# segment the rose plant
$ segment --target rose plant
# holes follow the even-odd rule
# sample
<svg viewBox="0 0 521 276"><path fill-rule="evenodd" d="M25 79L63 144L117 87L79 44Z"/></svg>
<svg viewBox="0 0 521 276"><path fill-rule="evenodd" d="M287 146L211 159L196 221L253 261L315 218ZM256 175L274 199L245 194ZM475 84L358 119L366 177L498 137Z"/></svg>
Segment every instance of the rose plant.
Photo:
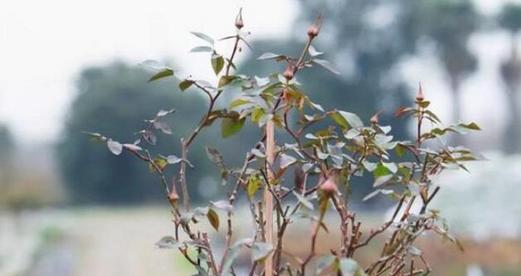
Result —
<svg viewBox="0 0 521 276"><path fill-rule="evenodd" d="M203 33L192 33L205 43L191 51L209 53L211 66L217 78L216 83L176 75L171 67L160 67L149 81L172 77L180 77L179 90L199 90L208 98L208 105L199 122L187 136L180 139L180 155L152 155L150 149L158 138L158 133L171 134L173 130L165 122L165 116L176 115L174 110L161 110L151 119L146 121L148 126L138 132L138 139L132 143L122 143L98 133L89 133L93 138L106 144L111 152L118 155L124 152L134 155L148 165L153 173L157 174L172 211L173 231L157 243L158 247L178 250L194 268L198 275L238 275L238 256L251 256L251 261L240 269L249 275L416 275L429 273L431 269L422 251L414 245L424 233L432 232L462 247L448 231L448 227L438 210L429 209L429 204L440 190L435 181L437 176L449 168L466 169L464 162L477 159L468 148L447 146L443 138L450 133L464 133L480 129L475 123L444 126L433 112L420 86L413 106L400 108L395 115L399 117L412 117L416 123L415 139L411 141L394 141L390 126L381 125L377 113L366 123L355 114L341 109L326 110L320 105L312 101L296 78L299 72L318 66L337 73L333 67L313 45L320 33L322 17L318 17L308 29L306 42L299 56L295 57L265 52L257 59L285 63L285 70L266 77L244 75L236 72L236 56L244 46L249 47L242 15L239 11L235 21L235 33L219 40L233 40L233 47L228 57L217 51L214 46L218 41ZM191 206L186 173L198 162L189 159L190 147L201 132L213 124L220 123L222 137L227 138L237 133L248 121L264 130L257 141L242 141L251 144L251 149L244 153L244 162L238 167L229 166L217 149L206 147L207 155L217 166L228 191L225 199L194 208ZM351 207L350 188L365 174L372 174L374 191L363 199L370 200L376 196L386 196L395 201L393 215L376 229L368 229L363 217L358 217ZM298 220L309 220L311 226L307 254L294 256L284 249L289 227ZM243 223L238 222L234 212L238 197L244 197L248 202L251 225L255 228L251 236L238 237L235 230ZM319 231L340 233L338 247L325 254L317 251L318 235ZM363 264L356 261L356 253L373 243L381 249L371 263ZM220 108L227 92L236 94L226 108ZM224 242L219 248L211 241L212 235L222 235ZM292 142L277 144L275 134L288 136ZM207 220L214 229L223 231L212 234L208 228L200 226L202 220ZM416 211L412 205L420 203L421 207ZM333 220L339 228L332 230ZM146 61L156 66L156 62Z"/></svg>

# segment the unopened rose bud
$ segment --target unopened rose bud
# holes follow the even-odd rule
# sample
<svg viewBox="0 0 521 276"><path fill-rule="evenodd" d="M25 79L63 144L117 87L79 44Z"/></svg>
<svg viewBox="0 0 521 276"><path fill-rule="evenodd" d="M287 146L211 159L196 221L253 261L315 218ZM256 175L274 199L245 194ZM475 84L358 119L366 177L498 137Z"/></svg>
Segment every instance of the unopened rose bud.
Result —
<svg viewBox="0 0 521 276"><path fill-rule="evenodd" d="M320 186L320 190L326 194L326 195L330 196L336 193L337 191L337 185L335 181L336 177L337 176L329 176Z"/></svg>
<svg viewBox="0 0 521 276"><path fill-rule="evenodd" d="M168 196L169 201L173 204L175 205L179 199L179 196L176 190L175 179L172 179L172 185L171 190Z"/></svg>
<svg viewBox="0 0 521 276"><path fill-rule="evenodd" d="M416 97L416 101L418 102L422 102L424 100L424 96L422 86L420 82L419 87Z"/></svg>
<svg viewBox="0 0 521 276"><path fill-rule="evenodd" d="M235 23L235 27L240 30L241 29L244 27L244 24L242 16L242 8L241 8L237 16L236 15Z"/></svg>
<svg viewBox="0 0 521 276"><path fill-rule="evenodd" d="M373 124L378 124L379 122L379 113L377 113L373 115L370 119L370 123Z"/></svg>
<svg viewBox="0 0 521 276"><path fill-rule="evenodd" d="M176 204L179 198L179 196L175 190L173 190L168 196L168 198L171 203Z"/></svg>
<svg viewBox="0 0 521 276"><path fill-rule="evenodd" d="M289 81L290 80L294 78L294 72L295 74L294 70L295 72L294 66L290 64L290 66L289 64L283 74L284 78Z"/></svg>
<svg viewBox="0 0 521 276"><path fill-rule="evenodd" d="M315 20L308 28L307 33L309 38L312 39L319 35L320 30L322 23L322 17L320 14Z"/></svg>

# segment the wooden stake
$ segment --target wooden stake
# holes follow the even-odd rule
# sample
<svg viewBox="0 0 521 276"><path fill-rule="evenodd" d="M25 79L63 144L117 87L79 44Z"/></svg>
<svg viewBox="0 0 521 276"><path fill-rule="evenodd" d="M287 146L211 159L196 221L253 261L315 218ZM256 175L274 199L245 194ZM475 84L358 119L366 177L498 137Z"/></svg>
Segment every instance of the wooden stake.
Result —
<svg viewBox="0 0 521 276"><path fill-rule="evenodd" d="M266 125L266 159L267 165L266 169L269 183L266 186L264 190L264 212L266 220L265 231L265 242L273 246L273 197L267 186L274 182L274 174L272 170L275 157L275 145L274 128L274 124L272 120L269 120ZM270 254L265 260L265 276L273 276L273 254Z"/></svg>

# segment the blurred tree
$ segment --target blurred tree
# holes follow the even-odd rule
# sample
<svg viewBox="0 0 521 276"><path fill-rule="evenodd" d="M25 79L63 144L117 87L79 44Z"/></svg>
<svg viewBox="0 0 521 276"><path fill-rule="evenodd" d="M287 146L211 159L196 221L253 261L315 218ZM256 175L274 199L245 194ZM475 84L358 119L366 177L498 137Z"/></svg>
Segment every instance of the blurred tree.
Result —
<svg viewBox="0 0 521 276"><path fill-rule="evenodd" d="M402 57L413 50L410 43L403 39L399 23L400 11L399 6L400 2L395 0L384 1L378 0L356 0L340 1L336 0L318 1L306 0L301 2L302 6L301 18L297 19L295 28L306 26L320 13L324 15L323 25L317 46L318 50L324 50L341 73L338 77L328 72L314 72L305 77L311 89L310 93L320 93L320 97L326 106L338 106L338 102L345 102L346 108L358 113L368 120L375 110L382 112L381 117L383 121L394 121L392 115L396 108L407 103L407 89L395 67ZM407 137L405 123L399 122L394 129L400 138Z"/></svg>
<svg viewBox="0 0 521 276"><path fill-rule="evenodd" d="M183 115L183 120L175 119L176 113L172 115L176 124L170 124L173 129L173 135L158 135L157 146L151 147L151 154L158 152L178 155L179 138L186 133L187 127L193 125L206 109L200 95L188 93L181 95L175 82L167 80L148 84L147 80L151 74L122 63L115 63L108 66L84 69L81 73L77 85L78 93L70 109L61 142L58 147L58 155L64 179L70 193L73 203L133 203L154 200L162 196L162 191L155 178L141 162L132 156L127 155L115 156L102 147L94 147L82 131L100 132L119 141L131 143L138 138L129 133L134 133L144 128L144 120L153 118L159 109L168 110L174 108ZM196 187L207 171L205 167L208 163L200 162L197 172L191 175L190 186L196 200ZM190 153L193 160L206 160L204 149Z"/></svg>
<svg viewBox="0 0 521 276"><path fill-rule="evenodd" d="M502 62L500 69L501 76L506 86L505 93L509 107L509 112L502 145L504 152L508 153L521 152L521 114L518 95L521 82L521 62L517 47L519 30L521 29L521 5L517 4L506 4L503 8L497 19L500 26L509 32L510 36L510 56Z"/></svg>
<svg viewBox="0 0 521 276"><path fill-rule="evenodd" d="M0 159L3 163L4 159L6 161L11 159L14 151L15 145L14 140L11 133L9 129L6 125L0 124Z"/></svg>
<svg viewBox="0 0 521 276"><path fill-rule="evenodd" d="M11 181L12 175L12 167L13 157L15 146L14 140L11 133L9 129L6 125L0 125L0 184L4 185L8 185Z"/></svg>
<svg viewBox="0 0 521 276"><path fill-rule="evenodd" d="M409 40L414 41L414 43L425 42L432 43L446 75L447 80L452 93L452 117L451 122L457 122L461 121L461 110L462 106L460 89L463 81L478 68L477 58L470 51L468 47L468 42L472 34L479 29L480 15L476 10L472 2L468 0L433 0L411 1L403 0L404 17L403 26L406 31ZM454 139L460 136L453 136Z"/></svg>

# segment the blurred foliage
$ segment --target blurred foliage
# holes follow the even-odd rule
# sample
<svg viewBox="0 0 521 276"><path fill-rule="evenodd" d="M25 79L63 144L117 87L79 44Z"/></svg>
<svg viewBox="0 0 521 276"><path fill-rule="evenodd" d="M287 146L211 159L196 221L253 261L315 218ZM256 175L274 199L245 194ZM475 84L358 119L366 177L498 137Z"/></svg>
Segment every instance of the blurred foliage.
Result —
<svg viewBox="0 0 521 276"><path fill-rule="evenodd" d="M310 21L319 11L325 15L324 31L329 34L325 44L327 53L336 53L335 59L343 64L349 64L348 68L352 71L350 82L356 84L354 91L372 96L372 102L384 95L383 102L390 104L389 98L394 98L394 103L402 103L400 96L405 88L396 66L406 57L418 53L429 45L439 60L452 93L452 122L461 121L461 109L460 88L463 81L471 74L477 70L478 64L477 58L468 48L468 42L471 35L479 30L481 17L470 0L392 0L388 1L374 0L353 0L345 1L329 0L325 6L322 2L308 0L303 2L303 16L299 22Z"/></svg>
<svg viewBox="0 0 521 276"><path fill-rule="evenodd" d="M504 152L509 153L521 152L521 123L519 119L521 118L521 112L519 104L519 89L521 82L521 63L518 52L518 33L521 28L521 5L509 3L505 5L498 16L497 20L500 26L508 31L510 35L510 54L501 64L499 69L502 79L505 84L505 95L507 99L508 111L507 124L505 128L503 143L503 148Z"/></svg>
<svg viewBox="0 0 521 276"><path fill-rule="evenodd" d="M58 156L64 179L73 203L133 203L155 200L161 197L162 193L156 177L140 162L128 154L116 157L103 147L93 147L84 131L102 132L120 141L131 143L139 137L135 133L144 128L145 124L144 119L152 119L160 109L167 110L175 108L177 113L183 114L183 118L172 125L173 136L158 135L157 146L152 150L166 154L176 154L178 142L189 126L194 124L205 108L201 98L196 94L181 96L174 81L161 81L151 84L147 84L149 74L143 70L121 63L115 63L107 66L86 68L81 72L77 85L78 94L71 107L61 142L58 147ZM195 189L197 184L205 174L204 161L201 167L190 179L190 188ZM190 154L196 160L207 159L203 149L198 149Z"/></svg>
<svg viewBox="0 0 521 276"><path fill-rule="evenodd" d="M43 171L36 168L35 160L29 160L21 163L17 162L20 155L14 139L8 127L1 125L0 128L0 207L12 210L19 210L29 208L36 208L60 202L63 197L56 180L49 171Z"/></svg>
<svg viewBox="0 0 521 276"><path fill-rule="evenodd" d="M403 92L403 84L395 67L405 56L417 53L425 45L433 46L434 53L438 58L446 75L448 84L452 91L453 121L459 121L462 104L459 95L459 91L462 81L477 69L477 59L468 49L468 40L473 33L479 30L480 14L476 11L472 2L467 0L392 0L388 1L374 0L326 1L328 5L315 1L303 1L303 16L299 22L309 21L319 12L325 14L324 30L328 35L324 44L327 52L337 54L335 58L352 71L349 82L357 84L367 84L354 90L364 94L371 94L375 100L377 93L396 96Z"/></svg>
<svg viewBox="0 0 521 276"><path fill-rule="evenodd" d="M9 160L13 157L12 156L14 149L15 145L14 140L10 131L8 127L0 124L0 162L3 162Z"/></svg>
<svg viewBox="0 0 521 276"><path fill-rule="evenodd" d="M478 68L478 58L468 49L468 43L472 34L478 31L480 26L481 16L476 10L472 1L468 0L433 0L409 1L403 0L405 14L403 23L410 39L426 42L432 45L444 71L447 81L452 93L452 117L451 121L460 121L462 104L460 93L460 88L464 80Z"/></svg>
<svg viewBox="0 0 521 276"><path fill-rule="evenodd" d="M64 194L62 190L56 185L57 181L54 177L47 172L32 171L28 172L18 169L12 172L13 177L10 182L0 184L1 193L0 194L0 206L13 211L17 211L25 209L29 209L45 207L63 202Z"/></svg>
<svg viewBox="0 0 521 276"><path fill-rule="evenodd" d="M502 10L498 17L498 22L501 27L507 30L512 33L518 33L521 28L521 5L512 3L507 3L502 9Z"/></svg>
<svg viewBox="0 0 521 276"><path fill-rule="evenodd" d="M0 185L7 185L7 183L11 181L12 175L12 170L13 156L15 145L14 140L10 131L8 127L4 125L0 125Z"/></svg>

